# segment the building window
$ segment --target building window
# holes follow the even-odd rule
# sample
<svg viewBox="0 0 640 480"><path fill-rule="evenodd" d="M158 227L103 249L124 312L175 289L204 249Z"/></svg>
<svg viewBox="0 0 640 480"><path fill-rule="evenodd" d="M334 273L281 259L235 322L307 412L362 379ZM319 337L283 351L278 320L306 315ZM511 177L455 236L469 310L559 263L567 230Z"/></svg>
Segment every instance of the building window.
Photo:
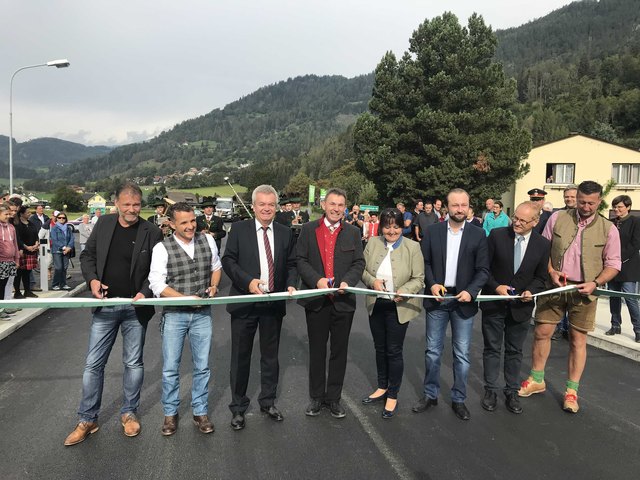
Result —
<svg viewBox="0 0 640 480"><path fill-rule="evenodd" d="M546 183L570 184L574 183L575 164L546 164Z"/></svg>
<svg viewBox="0 0 640 480"><path fill-rule="evenodd" d="M612 164L612 177L614 181L618 184L625 185L640 185L640 164Z"/></svg>

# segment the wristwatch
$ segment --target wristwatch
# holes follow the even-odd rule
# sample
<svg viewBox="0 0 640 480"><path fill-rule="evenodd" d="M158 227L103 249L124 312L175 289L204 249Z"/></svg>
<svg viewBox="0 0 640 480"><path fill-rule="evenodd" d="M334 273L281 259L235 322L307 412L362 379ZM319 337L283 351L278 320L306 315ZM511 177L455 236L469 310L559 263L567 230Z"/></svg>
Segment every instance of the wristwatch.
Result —
<svg viewBox="0 0 640 480"><path fill-rule="evenodd" d="M596 277L593 281L596 285L596 288L600 288L602 286L602 282L601 284L597 279Z"/></svg>

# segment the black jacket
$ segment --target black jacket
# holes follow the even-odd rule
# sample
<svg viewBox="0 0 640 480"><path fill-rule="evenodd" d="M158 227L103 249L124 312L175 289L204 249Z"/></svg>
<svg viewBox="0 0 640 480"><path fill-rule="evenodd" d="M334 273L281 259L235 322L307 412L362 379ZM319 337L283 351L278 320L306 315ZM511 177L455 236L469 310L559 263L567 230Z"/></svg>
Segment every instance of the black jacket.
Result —
<svg viewBox="0 0 640 480"><path fill-rule="evenodd" d="M92 280L101 280L104 276L105 269L108 268L107 259L111 242L118 219L118 214L108 214L101 217L94 227L85 247L80 256L82 274L89 288ZM153 298L148 279L152 250L155 245L162 240L163 236L159 228L144 219L140 218L130 269L130 275L131 281L137 292L144 294L148 298ZM136 307L140 323L146 325L155 312L153 305Z"/></svg>
<svg viewBox="0 0 640 480"><path fill-rule="evenodd" d="M360 229L342 221L342 227L338 233L334 253L334 271L335 287L344 281L350 286L356 286L360 280L365 267ZM320 219L304 224L297 242L297 269L302 281L302 289L316 289L318 281L326 276L315 233L324 217ZM334 305L336 310L342 312L350 312L355 311L356 305L355 295L350 293L334 295ZM307 310L319 311L324 303L324 298L320 296L306 299L301 299L297 302Z"/></svg>
<svg viewBox="0 0 640 480"><path fill-rule="evenodd" d="M215 215L214 214L208 223L205 215L201 215L196 218L196 232L206 231L205 230L209 231L215 240L218 248L219 254L221 254L221 240L225 237L227 233L224 227L224 223L222 218Z"/></svg>
<svg viewBox="0 0 640 480"><path fill-rule="evenodd" d="M640 219L630 214L621 221L616 219L612 222L619 228L621 247L621 252L622 268L619 274L615 277L614 281L625 282L635 282L640 281Z"/></svg>
<svg viewBox="0 0 640 480"><path fill-rule="evenodd" d="M249 295L248 287L251 281L260 277L260 262L255 219L234 222L228 237L222 262L223 269L232 282L229 295ZM275 292L286 291L288 287L295 287L297 279L293 234L292 230L274 221L273 225L274 243L273 247L275 283ZM263 302L251 303L227 304L227 311L234 316L243 317L259 314L261 309L267 308L281 316L286 314L286 301L278 301L267 304Z"/></svg>
<svg viewBox="0 0 640 480"><path fill-rule="evenodd" d="M545 290L545 285L548 278L548 263L551 243L535 231L531 232L526 251L518 271L513 274L515 233L512 226L493 229L488 238L488 246L490 269L490 276L481 293L491 295L496 295L496 288L500 285L507 285L513 287L518 295L527 290L534 294ZM520 322L528 321L531 317L535 302L511 301L481 302L480 307L483 313L492 314L499 313L506 314L506 309L510 308L514 320Z"/></svg>
<svg viewBox="0 0 640 480"><path fill-rule="evenodd" d="M486 236L483 229L465 222L458 258L456 277L456 288L458 292L465 290L475 299L486 282L489 276L489 269L488 252ZM448 220L428 227L421 244L425 265L425 293L430 295L432 286L437 283L444 286L446 271L447 234ZM468 303L458 302L458 309L463 316L468 318L474 316L478 311L477 303L473 301ZM441 305L438 301L431 299L425 299L423 305L427 311L436 309Z"/></svg>

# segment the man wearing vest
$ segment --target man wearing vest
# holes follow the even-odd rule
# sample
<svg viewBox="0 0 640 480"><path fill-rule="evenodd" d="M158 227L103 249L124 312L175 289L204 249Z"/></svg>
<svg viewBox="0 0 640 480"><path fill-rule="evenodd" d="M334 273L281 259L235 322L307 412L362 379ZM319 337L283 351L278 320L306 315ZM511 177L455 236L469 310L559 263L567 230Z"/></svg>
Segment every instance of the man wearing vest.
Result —
<svg viewBox="0 0 640 480"><path fill-rule="evenodd" d="M192 307L188 306L164 307L161 323L163 362L162 387L162 402L165 416L161 434L168 436L176 432L178 424L178 410L180 399L179 386L180 380L179 369L185 339L188 335L193 362L192 398L193 420L199 431L206 434L214 431L214 427L208 418L208 387L210 376L209 357L212 335L211 306ZM174 234L155 246L153 252L149 280L152 291L158 297L180 297L185 296L208 297L217 293L221 275L221 264L215 242L210 235L196 232L196 219L192 207L182 201L169 206L168 215Z"/></svg>
<svg viewBox="0 0 640 480"><path fill-rule="evenodd" d="M578 387L586 362L586 347L587 333L594 330L597 302L597 297L592 294L596 289L614 278L621 269L621 248L618 230L611 222L598 214L598 208L602 200L602 186L593 181L584 181L578 187L576 209L557 211L550 217L542 235L552 242L549 264L550 288L566 285L576 285L576 290L540 297L537 303L532 360L532 369L530 375L521 385L518 396L525 397L545 391L544 370L550 351L550 340L556 326L567 310L570 328L570 346L568 362L568 377L564 399L563 410L573 413L578 413Z"/></svg>
<svg viewBox="0 0 640 480"><path fill-rule="evenodd" d="M323 405L328 405L333 418L345 418L346 412L340 404L341 393L346 369L349 336L356 305L356 295L339 290L336 294L298 300L305 309L309 342L309 390L311 401L305 412L309 416L319 415ZM365 266L360 229L343 221L346 204L346 193L340 189L333 188L328 190L325 199L321 204L325 214L321 219L303 225L297 244L297 264L302 283L302 289L306 289L355 286L360 280ZM331 351L327 369L327 342L329 338Z"/></svg>

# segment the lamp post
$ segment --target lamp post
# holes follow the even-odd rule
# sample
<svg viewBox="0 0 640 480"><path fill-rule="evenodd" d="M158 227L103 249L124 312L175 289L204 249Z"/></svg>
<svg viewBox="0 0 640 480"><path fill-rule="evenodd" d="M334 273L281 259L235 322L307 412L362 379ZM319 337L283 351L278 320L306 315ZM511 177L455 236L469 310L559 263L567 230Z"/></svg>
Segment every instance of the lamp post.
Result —
<svg viewBox="0 0 640 480"><path fill-rule="evenodd" d="M70 62L66 59L62 59L58 60L55 60L40 64L25 66L18 69L12 74L10 82L10 99L9 118L10 124L9 147L9 180L10 184L9 189L9 194L13 193L13 166L12 143L13 139L12 130L12 91L14 78L18 72L27 69L39 67L48 67L65 68L70 66Z"/></svg>

